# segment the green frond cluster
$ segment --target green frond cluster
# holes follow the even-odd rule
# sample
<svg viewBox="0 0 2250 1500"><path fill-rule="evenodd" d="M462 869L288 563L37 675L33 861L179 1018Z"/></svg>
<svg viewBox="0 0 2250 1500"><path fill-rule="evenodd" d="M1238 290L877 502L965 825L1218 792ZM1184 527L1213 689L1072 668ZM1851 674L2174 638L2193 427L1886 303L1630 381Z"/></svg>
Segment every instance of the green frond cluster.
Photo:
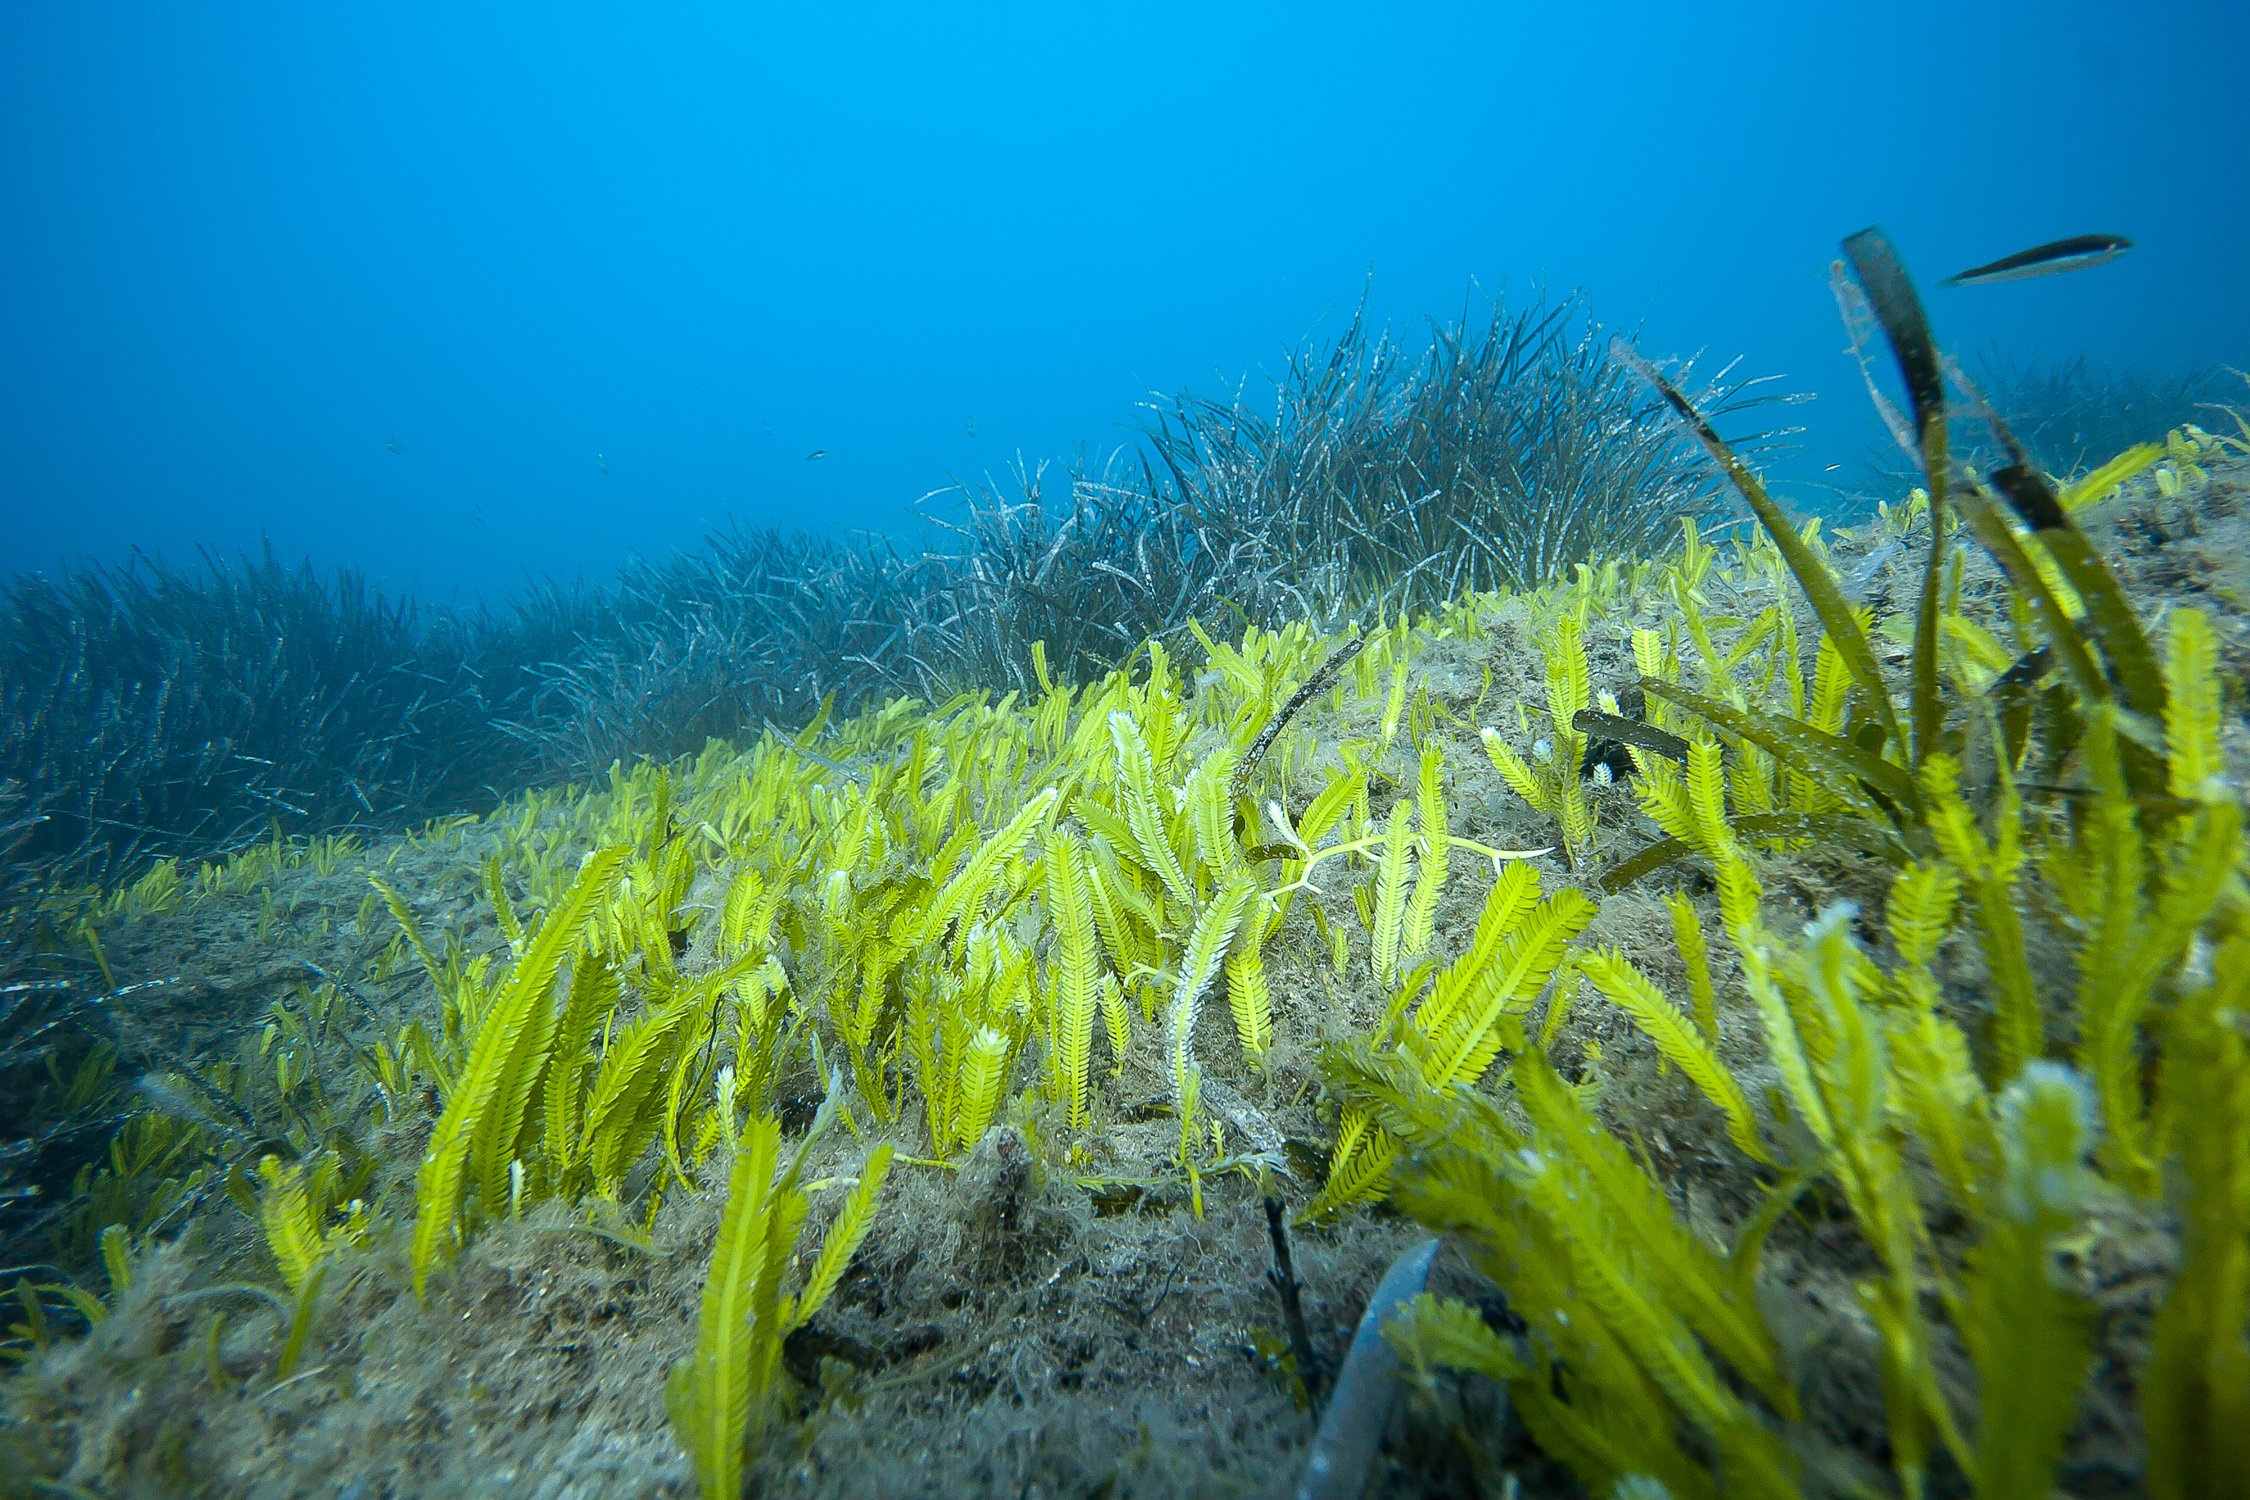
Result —
<svg viewBox="0 0 2250 1500"><path fill-rule="evenodd" d="M2246 1468L2240 1438L2250 1406L2250 1176L2239 1009L2250 993L2242 803L2221 749L2213 636L2198 611L2174 611L2159 650L2061 500L2027 467L1948 487L1936 360L1887 245L1863 235L1846 247L1901 358L1936 482L1919 512L1887 522L1923 539L1925 588L1897 692L1814 534L1791 528L1682 398L1660 385L1745 490L1772 553L1744 552L1740 574L1798 583L1824 630L1809 683L1794 676L1789 619L1770 612L1724 643L1698 599L1713 571L1695 548L1672 569L1672 598L1706 680L1689 688L1663 636L1644 629L1633 641L1655 731L1631 742L1644 808L1665 837L1604 876L1612 889L1689 857L1716 880L1715 934L1683 894L1667 898L1690 993L1683 1007L1613 951L1572 962L1709 1100L1747 1160L1780 1173L1723 1260L1689 1231L1650 1175L1533 1044L1507 1070L1518 1118L1379 1049L1343 1049L1334 1069L1347 1101L1341 1144L1384 1140L1394 1202L1466 1242L1532 1334L1498 1341L1463 1308L1420 1308L1395 1334L1411 1365L1475 1370L1505 1381L1534 1438L1597 1492L1655 1483L1672 1495L1798 1494L1797 1387L1754 1296L1764 1240L1816 1184L1849 1216L1868 1262L1857 1295L1881 1367L1888 1456L1901 1495L1922 1495L1947 1471L1980 1496L2048 1494L2094 1369L2094 1309L2054 1264L2120 1200L2164 1205L2182 1226L2182 1269L2170 1283L2142 1381L2151 1493L2185 1497ZM1825 834L1893 864L1876 950L1852 907L1834 905L1803 926L1770 917L1760 858ZM1944 545L1953 523L1975 534L2012 593L2013 661L1995 626L1972 620ZM1726 1003L1750 1011L1777 1088L1765 1119L1717 1050ZM1990 1001L1980 1028L1957 1003L1963 949ZM2050 810L2023 796L2031 776L2068 779L2071 797ZM2020 692L2049 661L2061 670L2035 705ZM1939 1374L1950 1349L1966 1357L1972 1390ZM1719 937L1738 977L1722 993L1713 966ZM2112 468L2122 478L2152 461L2134 453Z"/></svg>
<svg viewBox="0 0 2250 1500"><path fill-rule="evenodd" d="M1398 993L1390 1009L1396 1019L1385 1049L1404 1060L1423 1088L1445 1090L1476 1084L1503 1050L1520 1051L1527 1045L1521 1020L1543 993L1571 943L1594 916L1594 902L1568 887L1542 900L1539 877L1527 863L1508 863L1487 898L1468 950L1442 970L1420 969ZM1326 1184L1306 1212L1325 1216L1382 1197L1397 1144L1367 1101L1347 1098Z"/></svg>
<svg viewBox="0 0 2250 1500"><path fill-rule="evenodd" d="M1556 819L1564 846L1575 866L1591 854L1595 829L1593 809L1580 774L1586 751L1586 735L1578 726L1579 717L1591 706L1590 672L1583 643L1585 598L1565 603L1558 615L1546 651L1545 670L1549 727L1538 736L1528 759L1491 727L1481 735L1488 756L1510 787L1536 811Z"/></svg>
<svg viewBox="0 0 2250 1500"><path fill-rule="evenodd" d="M702 1301L694 1354L674 1365L668 1384L669 1413L707 1500L732 1500L742 1492L746 1462L774 1412L785 1378L780 1363L783 1340L825 1306L872 1223L874 1207L894 1155L887 1142L870 1151L848 1198L826 1231L813 1265L796 1292L785 1289L801 1229L812 1203L801 1179L807 1153L836 1114L841 1084L837 1079L814 1128L783 1167L781 1128L772 1116L754 1116L741 1131Z"/></svg>
<svg viewBox="0 0 2250 1500"><path fill-rule="evenodd" d="M1759 1139L1758 1128L1747 1095L1718 1056L1714 1039L1664 997L1642 973L1615 950L1601 950L1579 956L1575 965L1604 997L1629 1015L1639 1029L1651 1038L1664 1058L1678 1068L1725 1117L1729 1139L1751 1159L1771 1165L1771 1159Z"/></svg>
<svg viewBox="0 0 2250 1500"><path fill-rule="evenodd" d="M2181 1261L2154 1330L2141 1392L2148 1447L2149 1493L2166 1500L2211 1494L2219 1477L2250 1474L2250 1297L2250 1046L2239 1019L2250 1010L2250 939L2238 926L2214 960L2212 981L2189 988L2170 1023L2160 1088L2163 1155L2179 1172L2174 1202L2180 1217Z"/></svg>
<svg viewBox="0 0 2250 1500"><path fill-rule="evenodd" d="M558 975L581 942L595 905L622 863L623 851L610 850L589 859L559 907L547 915L527 949L495 991L480 999L475 1040L426 1150L417 1183L418 1215L413 1243L414 1285L419 1296L436 1261L459 1240L464 1209L474 1193L483 1212L493 1214L507 1205L508 1168L522 1157L517 1148L533 1094L551 1059L558 1016L552 993Z"/></svg>
<svg viewBox="0 0 2250 1500"><path fill-rule="evenodd" d="M365 1203L350 1197L335 1157L324 1155L311 1164L284 1165L276 1156L265 1156L257 1167L262 1186L258 1200L259 1219L269 1248L286 1286L293 1292L300 1292L331 1253L345 1245L365 1242L370 1226Z"/></svg>
<svg viewBox="0 0 2250 1500"><path fill-rule="evenodd" d="M1046 899L1055 923L1056 939L1049 961L1047 1010L1051 1019L1048 1055L1052 1090L1064 1102L1071 1126L1082 1129L1089 1123L1088 1091L1095 1015L1104 997L1105 974L1100 964L1084 842L1066 833L1049 842L1045 855ZM1126 1038L1119 1030L1112 1030L1111 1050L1121 1057Z"/></svg>
<svg viewBox="0 0 2250 1500"><path fill-rule="evenodd" d="M1441 1368L1503 1382L1533 1441L1595 1494L1791 1495L1823 1479L1807 1361L1776 1324L1766 1244L1850 1273L1849 1328L1883 1390L1869 1491L2039 1497L2054 1485L2096 1368L2136 1384L2150 1493L2185 1498L2250 1467L2250 900L2226 623L2184 605L2144 620L2079 520L2100 494L2201 485L2223 439L2186 431L2059 488L2020 462L1974 478L1951 460L1943 369L1887 246L1856 236L1846 256L1900 362L1932 484L1860 537L1793 522L1672 385L1654 387L1737 486L1757 528L1726 536L1684 522L1673 558L1595 567L1529 597L1473 596L1331 639L1302 623L1224 641L1194 622L1198 672L1154 639L1095 682L1059 682L1039 648L1021 694L893 702L580 788L537 792L399 845L455 862L434 880L392 851L259 849L192 879L167 864L81 919L99 957L103 922L158 918L223 891L248 901L284 862L370 868L356 934L421 1011L339 1049L341 989L310 990L264 1016L255 1057L143 1082L165 1111L132 1121L80 1187L72 1232L130 1276L125 1247L219 1190L255 1215L305 1331L324 1274L400 1212L415 1294L485 1228L542 1204L647 1249L662 1206L730 1165L693 1354L673 1372L671 1413L705 1494L735 1496L782 1405L781 1343L836 1292L897 1155L932 1173L961 1165L1003 1122L1086 1182L1151 1148L1200 1214L1207 1180L1289 1172L1272 1112L1335 1135L1307 1219L1382 1202L1452 1235L1522 1325L1504 1330L1464 1302L1420 1298L1389 1329L1408 1370L1442 1399ZM2062 1257L2125 1222L2175 1241L2145 1357L2116 1343ZM1543 692L1495 703L1496 661L1474 701L1421 656L1444 637L1492 651L1525 620ZM1477 842L1490 811L1458 786L1477 742L1511 790L1556 827L1563 860ZM1720 1148L1677 1156L1616 1060L1629 1048L1679 1073ZM869 1153L817 1251L798 1245L822 1184L802 1182L808 1150L841 1122ZM356 1101L387 1127L432 1124L408 1207L385 1199L351 1124ZM813 1079L830 1085L811 1135L792 1146L777 1120ZM73 1289L30 1287L21 1330L77 1305ZM1295 1072L1316 1006L1328 1091ZM1129 1109L1171 1107L1152 1149ZM1688 1155L1725 1190L1681 1189ZM1663 901L1609 898L1644 881Z"/></svg>
<svg viewBox="0 0 2250 1500"><path fill-rule="evenodd" d="M1676 1218L1660 1187L1597 1122L1539 1053L1519 1057L1509 1075L1531 1128L1521 1130L1480 1094L1427 1092L1396 1063L1378 1064L1365 1080L1397 1101L1384 1114L1413 1150L1414 1168L1393 1187L1394 1201L1424 1222L1456 1233L1533 1330L1531 1339L1494 1348L1491 1336L1468 1333L1467 1308L1423 1313L1392 1335L1412 1362L1500 1372L1540 1448L1566 1462L1598 1492L1628 1474L1654 1474L1680 1495L1790 1494L1790 1460L1766 1421L1797 1409L1775 1341L1760 1319L1745 1265L1718 1255ZM1688 1453L1697 1446L1715 1455L1724 1483L1716 1483Z"/></svg>
<svg viewBox="0 0 2250 1500"><path fill-rule="evenodd" d="M437 1036L414 1024L375 1049L387 1097L406 1097L417 1073L437 1085L443 1106L418 1183L414 1256L417 1284L479 1224L546 1198L653 1206L766 1101L783 1071L833 1051L848 1079L855 1118L888 1132L917 1122L929 1157L967 1153L1010 1106L1028 1059L1071 1132L1092 1132L1097 1020L1118 1072L1139 1037L1156 1045L1175 1097L1184 1171L1224 1144L1201 1117L1196 1031L1205 997L1222 985L1238 1044L1254 1064L1272 1048L1278 1017L1265 953L1318 865L1369 858L1368 771L1331 775L1275 846L1246 847L1251 779L1293 765L1278 716L1357 653L1339 652L1291 695L1290 680L1322 657L1321 641L1300 627L1210 649L1213 667L1193 696L1162 645L1148 646L1145 668L1077 689L1043 678L1035 705L967 697L932 710L904 701L834 726L737 754L720 746L688 765L613 772L608 788L569 805L532 799L479 882L510 952L502 959L431 951L395 888L383 896L443 1002ZM1398 965L1431 945L1449 849L1441 760L1428 749L1384 887L1386 961ZM1403 663L1404 625L1376 635L1369 668ZM1371 678L1392 734L1412 716ZM1349 755L1378 754L1381 734Z"/></svg>

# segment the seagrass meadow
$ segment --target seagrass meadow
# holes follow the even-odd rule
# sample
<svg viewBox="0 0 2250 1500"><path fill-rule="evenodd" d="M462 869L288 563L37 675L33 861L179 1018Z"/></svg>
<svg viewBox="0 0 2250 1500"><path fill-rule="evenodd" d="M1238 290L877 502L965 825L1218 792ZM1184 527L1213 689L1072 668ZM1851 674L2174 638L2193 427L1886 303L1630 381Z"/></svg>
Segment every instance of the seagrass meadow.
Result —
<svg viewBox="0 0 2250 1500"><path fill-rule="evenodd" d="M1341 625L1195 626L1081 682L1032 649L1020 691L881 701L389 835L270 842L198 868L172 862L46 913L130 999L52 1087L118 1120L35 1265L13 1266L0 1488L64 1495L1278 1495L1358 1433L1381 1457L1334 1495L2250 1495L2250 899L2241 789L2250 770L2250 428L2229 417L2050 476L1934 347L1886 244L1846 242L1873 355L1896 356L1924 480L1856 528L1793 521L1665 377L1622 354L1740 488L1744 522L1682 525L1670 551ZM1438 1234L1431 1283L1388 1324L1398 1402L1331 1401L1352 1328L1388 1263ZM44 1025L30 982L8 991L7 1037ZM1952 461L1959 425L1983 432L1988 471Z"/></svg>

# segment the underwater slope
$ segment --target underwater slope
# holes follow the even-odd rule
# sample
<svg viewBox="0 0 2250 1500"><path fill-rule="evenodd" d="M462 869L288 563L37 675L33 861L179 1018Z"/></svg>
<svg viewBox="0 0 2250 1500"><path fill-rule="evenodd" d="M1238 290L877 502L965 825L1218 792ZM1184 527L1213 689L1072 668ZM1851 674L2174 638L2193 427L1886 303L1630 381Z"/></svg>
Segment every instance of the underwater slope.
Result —
<svg viewBox="0 0 2250 1500"><path fill-rule="evenodd" d="M1036 692L887 707L372 844L266 848L194 875L169 866L81 913L117 979L178 975L131 1012L138 1055L172 1055L70 1224L64 1253L108 1269L63 1292L27 1275L7 1434L18 1468L91 1493L734 1493L1285 1493L1321 1386L1384 1262L1431 1225L1452 1247L1395 1338L1422 1399L1373 1488L1712 1493L2190 1493L2243 1464L2250 1197L2250 948L2241 839L2250 485L2228 441L2187 430L2058 493L2027 468L1899 503L1856 534L1774 524L1526 594L1481 594L1339 639L1299 625L1141 652L1126 670L1075 688L1034 662ZM1289 1204L1311 1340L1295 1351L1268 1280L1267 1196Z"/></svg>

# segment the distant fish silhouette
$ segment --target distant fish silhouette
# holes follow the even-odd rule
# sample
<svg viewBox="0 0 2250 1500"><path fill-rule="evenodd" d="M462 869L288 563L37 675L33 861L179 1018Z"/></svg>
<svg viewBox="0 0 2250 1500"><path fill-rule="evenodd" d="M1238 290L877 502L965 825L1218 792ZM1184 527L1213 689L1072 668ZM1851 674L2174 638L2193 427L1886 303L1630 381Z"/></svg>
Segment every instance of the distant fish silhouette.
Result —
<svg viewBox="0 0 2250 1500"><path fill-rule="evenodd" d="M973 439L977 436L977 425L973 417L966 420L966 430L967 436Z"/></svg>
<svg viewBox="0 0 2250 1500"><path fill-rule="evenodd" d="M611 469L605 453L596 453L595 460L597 471L604 476L611 475Z"/></svg>
<svg viewBox="0 0 2250 1500"><path fill-rule="evenodd" d="M805 461L816 461L824 459L827 455L827 449L814 449L805 455Z"/></svg>
<svg viewBox="0 0 2250 1500"><path fill-rule="evenodd" d="M404 455L407 451L406 446L394 436L387 438L384 444L386 451L394 455Z"/></svg>
<svg viewBox="0 0 2250 1500"><path fill-rule="evenodd" d="M1963 271L1945 279L1946 286L1969 286L2038 277L2092 267L2114 259L2132 248L2132 242L2121 235L2082 235L2044 244Z"/></svg>

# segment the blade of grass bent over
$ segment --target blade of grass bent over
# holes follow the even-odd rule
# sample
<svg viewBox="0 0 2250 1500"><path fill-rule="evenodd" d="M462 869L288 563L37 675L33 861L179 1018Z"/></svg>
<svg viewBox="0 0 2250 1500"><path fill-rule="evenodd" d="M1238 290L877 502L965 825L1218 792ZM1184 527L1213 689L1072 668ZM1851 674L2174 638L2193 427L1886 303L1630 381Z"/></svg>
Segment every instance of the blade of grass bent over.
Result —
<svg viewBox="0 0 2250 1500"><path fill-rule="evenodd" d="M1938 746L1945 714L1938 678L1938 653L1943 594L1942 570L1948 535L1947 481L1949 476L1948 431L1943 372L1923 307L1891 244L1879 229L1870 227L1847 238L1841 248L1870 304L1897 361L1912 408L1929 502L1931 537L1924 565L1911 664L1911 764L1918 768Z"/></svg>
<svg viewBox="0 0 2250 1500"><path fill-rule="evenodd" d="M1617 338L1611 344L1612 355L1654 387L1723 469L1776 545L1851 674L1868 696L1886 734L1904 744L1904 735L1868 639L1830 570L1812 551L1757 478L1676 387L1655 366Z"/></svg>

